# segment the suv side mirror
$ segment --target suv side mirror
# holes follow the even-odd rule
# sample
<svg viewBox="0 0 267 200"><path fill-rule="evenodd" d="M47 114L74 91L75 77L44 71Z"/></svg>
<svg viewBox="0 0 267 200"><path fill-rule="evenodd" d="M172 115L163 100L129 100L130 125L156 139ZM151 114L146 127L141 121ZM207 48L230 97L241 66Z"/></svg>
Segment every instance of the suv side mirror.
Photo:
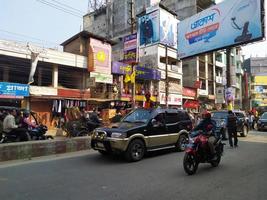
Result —
<svg viewBox="0 0 267 200"><path fill-rule="evenodd" d="M158 127L158 123L157 123L156 119L152 119L151 123L153 127Z"/></svg>

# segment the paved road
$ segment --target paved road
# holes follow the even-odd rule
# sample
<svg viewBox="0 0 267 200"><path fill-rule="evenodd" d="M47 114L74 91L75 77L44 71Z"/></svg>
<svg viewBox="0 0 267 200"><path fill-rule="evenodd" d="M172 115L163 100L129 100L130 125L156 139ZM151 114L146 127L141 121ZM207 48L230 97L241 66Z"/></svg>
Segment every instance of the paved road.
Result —
<svg viewBox="0 0 267 200"><path fill-rule="evenodd" d="M246 139L240 138L240 145L238 149L231 149L227 146L221 165L217 168L212 168L207 164L202 164L195 176L188 176L184 173L182 165L183 153L169 152L163 152L152 155L139 162L133 163L127 163L123 159L116 157L104 157L92 151L76 156L59 159L48 159L0 165L0 199L3 200L62 200L136 200L140 199L144 200L148 199L153 200L175 200L179 199L214 200L249 200L253 199L258 200L265 200L267 196L267 192L266 188L267 182L267 132L263 133L253 132Z"/></svg>

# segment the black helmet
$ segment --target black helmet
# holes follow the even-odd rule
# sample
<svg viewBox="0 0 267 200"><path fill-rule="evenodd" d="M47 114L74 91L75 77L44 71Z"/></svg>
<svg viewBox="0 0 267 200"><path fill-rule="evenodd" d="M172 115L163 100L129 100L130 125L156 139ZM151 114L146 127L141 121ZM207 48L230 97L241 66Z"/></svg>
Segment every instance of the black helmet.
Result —
<svg viewBox="0 0 267 200"><path fill-rule="evenodd" d="M25 110L24 112L23 110L23 116L25 117L29 117L30 113L30 112Z"/></svg>

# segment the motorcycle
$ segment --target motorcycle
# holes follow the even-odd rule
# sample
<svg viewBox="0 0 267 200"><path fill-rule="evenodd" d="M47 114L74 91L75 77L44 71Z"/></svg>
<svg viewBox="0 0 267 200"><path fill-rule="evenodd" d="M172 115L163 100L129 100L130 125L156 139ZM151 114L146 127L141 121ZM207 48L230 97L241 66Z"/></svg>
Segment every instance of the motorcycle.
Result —
<svg viewBox="0 0 267 200"><path fill-rule="evenodd" d="M82 119L84 120L73 121L69 122L62 126L62 129L67 133L67 137L73 137L86 136L91 134L95 128L97 128L101 126L101 123L96 123L92 121L89 119Z"/></svg>
<svg viewBox="0 0 267 200"><path fill-rule="evenodd" d="M221 156L223 155L224 147L225 144L222 141L221 137L217 138L214 144L215 148L215 155L213 156L211 155L210 150L208 144L208 135L202 133L204 132L201 131L194 131L190 133L189 138L189 143L188 143L186 148L183 162L183 166L185 171L188 175L192 175L195 174L198 168L199 163L210 163L213 167L217 167L219 164L221 160Z"/></svg>
<svg viewBox="0 0 267 200"><path fill-rule="evenodd" d="M49 135L45 135L45 134L47 131L48 130L46 126L42 125L40 125L34 129L28 130L25 129L25 140L22 140L25 141L36 140L40 140L53 139L53 136ZM18 134L13 134L2 132L2 133L0 136L0 143L18 142L22 141L20 137L19 136ZM26 138L27 136L27 140Z"/></svg>
<svg viewBox="0 0 267 200"><path fill-rule="evenodd" d="M40 124L42 125L40 125L37 127L33 129L29 130L28 131L29 134L31 138L31 140L40 140L53 139L53 136L49 135L45 135L48 129L47 126Z"/></svg>

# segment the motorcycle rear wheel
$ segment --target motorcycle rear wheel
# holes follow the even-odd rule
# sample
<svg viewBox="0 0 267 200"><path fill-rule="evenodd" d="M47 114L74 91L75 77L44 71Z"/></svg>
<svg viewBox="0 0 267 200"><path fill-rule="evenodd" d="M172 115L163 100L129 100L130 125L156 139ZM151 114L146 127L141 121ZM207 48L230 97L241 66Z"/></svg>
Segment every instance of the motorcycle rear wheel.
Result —
<svg viewBox="0 0 267 200"><path fill-rule="evenodd" d="M195 174L198 168L198 163L195 156L192 154L185 153L184 159L183 162L183 166L185 171L188 175L192 175Z"/></svg>

